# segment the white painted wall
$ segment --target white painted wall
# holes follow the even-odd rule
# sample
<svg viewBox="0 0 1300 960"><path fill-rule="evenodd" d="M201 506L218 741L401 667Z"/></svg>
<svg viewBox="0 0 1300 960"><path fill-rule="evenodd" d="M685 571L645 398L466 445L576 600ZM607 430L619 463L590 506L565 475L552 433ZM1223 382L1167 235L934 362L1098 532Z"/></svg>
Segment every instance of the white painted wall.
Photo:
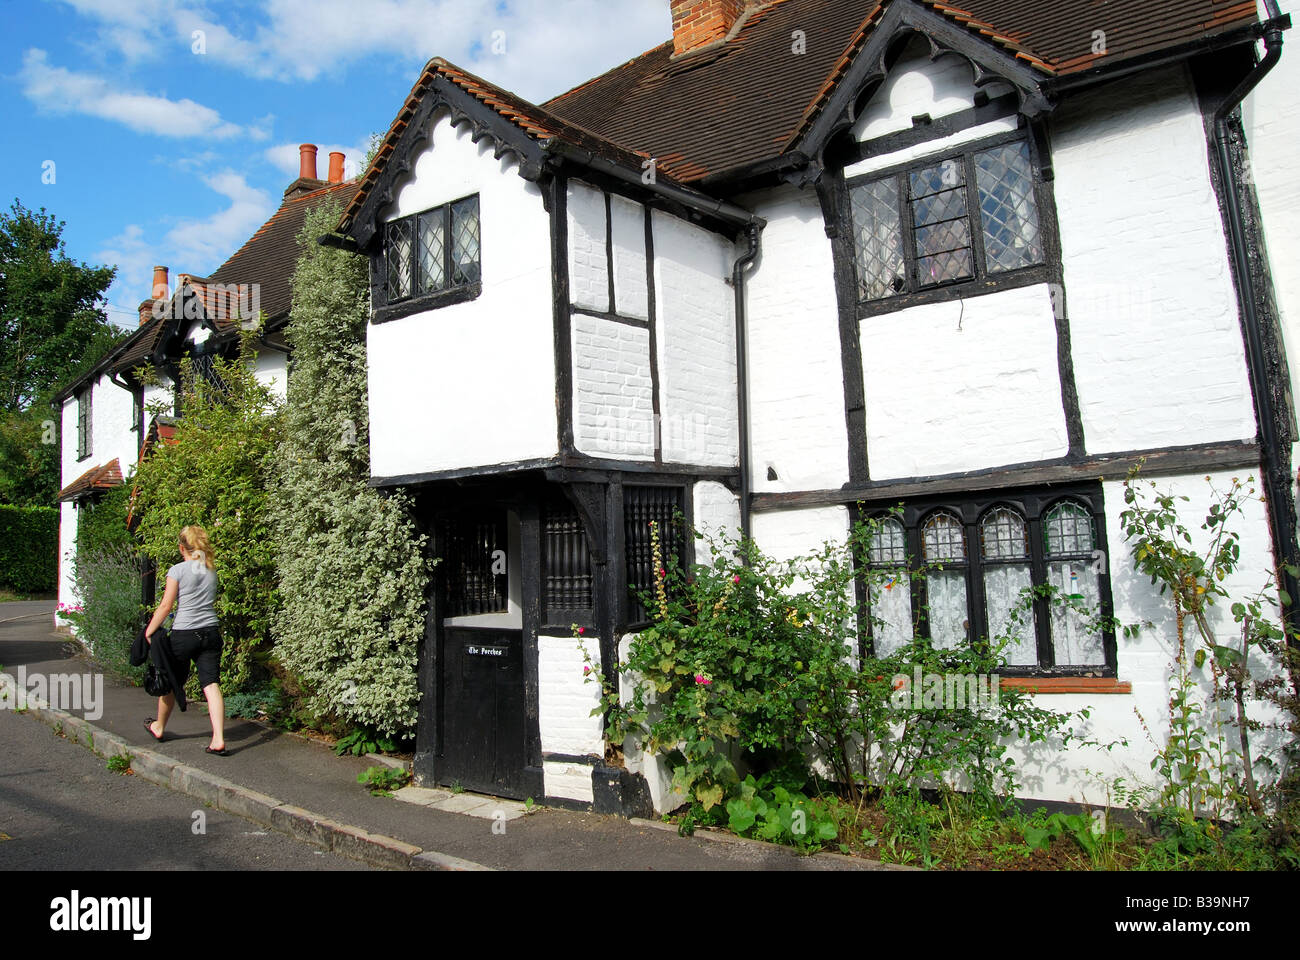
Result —
<svg viewBox="0 0 1300 960"><path fill-rule="evenodd" d="M542 752L604 758L603 726L600 715L591 716L591 711L600 704L600 683L584 676L584 648L589 652L594 670L599 671L600 655L598 638L538 635L538 667L539 725ZM543 760L543 774L545 795L593 802L592 765L573 762Z"/></svg>
<svg viewBox="0 0 1300 960"><path fill-rule="evenodd" d="M959 472L1065 456L1068 443L1057 362L1057 332L1047 285L1034 285L955 301L919 306L862 320L860 332L866 406L867 456L873 480Z"/></svg>
<svg viewBox="0 0 1300 960"><path fill-rule="evenodd" d="M741 519L738 496L721 483L714 481L702 481L695 484L692 489L694 524L695 530L717 540L739 539ZM712 555L708 553L705 541L696 540L696 560L700 563L709 563Z"/></svg>
<svg viewBox="0 0 1300 960"><path fill-rule="evenodd" d="M64 401L61 412L60 487L65 487L89 470L117 459L124 479L129 475L137 460L140 437L135 428L132 394L113 383L106 374L96 378L91 387L91 454L82 460L77 458L78 424L78 404L75 396ZM58 603L72 605L79 603L73 583L72 565L76 534L76 508L64 502L60 507ZM55 627L69 626L69 622L59 616L56 608Z"/></svg>
<svg viewBox="0 0 1300 960"><path fill-rule="evenodd" d="M641 204L618 195L611 195L611 230L613 242L613 257L616 309L620 315L648 319L648 295L646 251L645 207Z"/></svg>
<svg viewBox="0 0 1300 960"><path fill-rule="evenodd" d="M571 323L573 379L574 442L578 450L593 456L629 460L654 460L654 440L653 381L650 362L649 329L574 312Z"/></svg>
<svg viewBox="0 0 1300 960"><path fill-rule="evenodd" d="M569 276L571 301L574 305L603 313L609 311L607 224L604 192L578 180L571 180L568 185L567 204L569 243Z"/></svg>
<svg viewBox="0 0 1300 960"><path fill-rule="evenodd" d="M1241 106L1251 156L1251 171L1260 206L1282 329L1290 368L1293 398L1300 390L1300 187L1295 178L1297 146L1300 141L1300 101L1295 94L1300 85L1300 54L1295 47L1294 30L1287 34L1281 59ZM1300 4L1293 0L1280 0L1278 8L1300 22ZM1260 18L1266 16L1260 3Z"/></svg>
<svg viewBox="0 0 1300 960"><path fill-rule="evenodd" d="M843 543L847 539L849 528L848 508L843 506L822 507L754 512L751 523L753 539L762 552L778 561L785 561L817 551L827 542Z"/></svg>
<svg viewBox="0 0 1300 960"><path fill-rule="evenodd" d="M1022 795L1036 798L1096 803L1107 800L1099 782L1085 773L1088 768L1109 777L1122 776L1131 784L1154 783L1150 761L1155 752L1135 711L1139 712L1158 744L1163 745L1168 733L1169 680L1177 647L1175 621L1168 600L1160 596L1147 577L1137 573L1118 518L1125 507L1122 481L1103 483L1106 531L1110 550L1108 561L1116 617L1124 625L1150 621L1155 627L1141 631L1135 641L1118 636L1118 679L1132 683L1132 694L1037 695L1036 703L1063 713L1088 707L1092 717L1080 728L1102 743L1126 738L1128 745L1110 751L1082 748L1062 754L1050 746L1013 746L1013 754L1027 781ZM1243 518L1230 525L1242 534L1240 570L1223 585L1237 599L1262 588L1272 567L1271 540L1265 507L1257 499L1246 504ZM1208 534L1200 529L1210 502L1205 474L1154 478L1159 489L1190 498L1188 503L1179 503L1179 513L1193 537L1193 548L1204 553ZM1224 640L1240 635L1227 606L1220 604L1211 612L1211 622ZM1213 484L1225 490L1233 477L1261 476L1259 469L1210 474ZM1275 746L1267 733L1258 733L1252 741L1255 752ZM1261 662L1251 664L1257 676L1267 676L1271 671ZM1266 717L1256 704L1250 706L1251 716Z"/></svg>
<svg viewBox="0 0 1300 960"><path fill-rule="evenodd" d="M1255 428L1245 356L1221 218L1209 178L1208 145L1191 83L1180 67L1131 80L1122 91L1107 89L1065 103L1052 125L1056 201L1064 259L1064 281L1072 341L1072 353L1087 449L1092 454L1160 446L1254 438Z"/></svg>
<svg viewBox="0 0 1300 960"><path fill-rule="evenodd" d="M432 118L433 141L416 160L412 174L383 218L394 219L478 192L480 196L483 293L478 299L368 327L368 346L372 476L391 476L479 466L554 456L558 449L548 217L537 187L517 177L517 163L508 155L494 161L490 142L473 145L468 127L454 129L444 113Z"/></svg>
<svg viewBox="0 0 1300 960"><path fill-rule="evenodd" d="M853 135L859 140L867 140L913 127L912 117L928 113L933 120L974 107L973 72L968 60L956 53L948 53L931 62L929 58L929 43L918 37L909 42L888 77L854 126ZM994 82L984 88L992 99L1014 90L1009 84Z"/></svg>
<svg viewBox="0 0 1300 960"><path fill-rule="evenodd" d="M732 466L738 462L736 355L733 294L728 283L734 252L731 242L658 210L652 213L658 360L660 384L663 458L666 462Z"/></svg>
<svg viewBox="0 0 1300 960"><path fill-rule="evenodd" d="M281 352L264 347L258 354L254 368L254 374L259 381L269 387L277 398L283 402L287 397L287 355Z"/></svg>
<svg viewBox="0 0 1300 960"><path fill-rule="evenodd" d="M754 492L836 488L849 480L838 307L831 247L815 193L788 187L742 198L743 205L767 221L761 237L761 258L745 282L750 414L751 481ZM777 473L777 480L767 480L769 466Z"/></svg>

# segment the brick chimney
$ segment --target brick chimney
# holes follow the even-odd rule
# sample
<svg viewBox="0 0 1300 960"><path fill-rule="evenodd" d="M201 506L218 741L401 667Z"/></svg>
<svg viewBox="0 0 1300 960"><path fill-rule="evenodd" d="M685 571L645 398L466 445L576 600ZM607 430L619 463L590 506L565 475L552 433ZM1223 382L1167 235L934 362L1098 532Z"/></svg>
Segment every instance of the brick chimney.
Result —
<svg viewBox="0 0 1300 960"><path fill-rule="evenodd" d="M725 40L751 3L747 0L670 0L674 48L674 56L679 56Z"/></svg>
<svg viewBox="0 0 1300 960"><path fill-rule="evenodd" d="M333 151L329 155L328 182L332 184L342 183L344 176L344 168L345 156L343 152Z"/></svg>
<svg viewBox="0 0 1300 960"><path fill-rule="evenodd" d="M317 179L317 146L313 144L301 144L299 148L300 152L300 170L299 177L303 179Z"/></svg>
<svg viewBox="0 0 1300 960"><path fill-rule="evenodd" d="M143 326L154 318L154 308L157 301L166 301L168 297L168 267L159 265L154 267L154 271L151 296L140 303L138 308L139 326Z"/></svg>

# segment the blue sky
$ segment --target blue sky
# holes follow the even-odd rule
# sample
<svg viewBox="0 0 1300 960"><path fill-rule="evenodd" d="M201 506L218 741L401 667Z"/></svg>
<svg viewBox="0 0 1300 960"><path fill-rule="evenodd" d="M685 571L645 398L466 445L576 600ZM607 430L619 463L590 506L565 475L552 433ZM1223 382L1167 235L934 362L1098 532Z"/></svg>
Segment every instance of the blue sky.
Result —
<svg viewBox="0 0 1300 960"><path fill-rule="evenodd" d="M0 157L3 210L16 198L32 209L43 207L67 223L63 239L72 258L120 268L108 297L110 320L134 328L138 303L148 295L154 263L201 276L213 271L276 209L285 186L298 174L298 143L319 144L319 175L325 176L329 150L345 151L350 177L371 133L386 131L426 59L437 54L536 102L552 96L669 38L669 0L210 0L0 0L0 123L8 135Z"/></svg>

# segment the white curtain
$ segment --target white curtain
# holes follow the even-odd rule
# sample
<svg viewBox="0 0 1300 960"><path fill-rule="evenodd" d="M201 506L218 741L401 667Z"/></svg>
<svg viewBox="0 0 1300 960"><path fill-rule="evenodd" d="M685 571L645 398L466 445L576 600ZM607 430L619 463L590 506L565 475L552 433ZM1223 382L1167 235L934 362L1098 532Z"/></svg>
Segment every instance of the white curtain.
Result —
<svg viewBox="0 0 1300 960"><path fill-rule="evenodd" d="M1054 603L1050 613L1056 665L1083 666L1105 665L1105 656L1100 631L1088 631L1086 619L1068 608ZM1095 610L1100 606L1098 575L1087 560L1056 560L1048 563L1049 581L1065 595L1082 594L1084 607Z"/></svg>
<svg viewBox="0 0 1300 960"><path fill-rule="evenodd" d="M997 639L1008 629L1012 612L1021 602L1021 591L1033 585L1029 564L986 565L984 576L985 598L990 641ZM1014 632L1015 642L1004 651L1009 663L1015 665L1036 665L1038 660L1032 608L1022 611L1021 621Z"/></svg>
<svg viewBox="0 0 1300 960"><path fill-rule="evenodd" d="M967 604L965 571L961 569L951 570L934 570L927 575L928 619L930 636L934 647L951 649L967 642Z"/></svg>
<svg viewBox="0 0 1300 960"><path fill-rule="evenodd" d="M893 578L892 587L873 582L868 591L869 607L873 620L882 622L873 623L873 640L876 657L887 657L911 640L913 632L910 587L910 582L904 570L892 573Z"/></svg>

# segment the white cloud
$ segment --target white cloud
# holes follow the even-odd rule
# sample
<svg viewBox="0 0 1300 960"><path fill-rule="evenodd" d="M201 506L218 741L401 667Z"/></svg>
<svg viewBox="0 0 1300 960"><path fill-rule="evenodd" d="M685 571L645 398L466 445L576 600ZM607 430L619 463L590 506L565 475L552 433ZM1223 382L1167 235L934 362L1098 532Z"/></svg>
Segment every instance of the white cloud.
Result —
<svg viewBox="0 0 1300 960"><path fill-rule="evenodd" d="M274 211L275 205L265 191L249 186L243 176L228 170L202 178L209 188L229 201L227 206L204 218L180 218L168 228L160 224L147 235L145 229L137 224L127 225L122 233L110 239L95 256L98 261L119 266L118 274L108 294L110 308L117 323L127 322L135 316L138 303L150 295L154 264L168 264L172 283L179 272L203 276L211 273L235 252Z"/></svg>
<svg viewBox="0 0 1300 960"><path fill-rule="evenodd" d="M38 106L55 113L76 112L120 123L140 133L179 138L205 138L228 139L241 136L265 140L268 132L259 128L245 128L223 120L217 111L188 99L173 100L163 97L114 89L109 81L89 73L80 73L49 65L45 50L30 48L25 53L19 75L25 96Z"/></svg>
<svg viewBox="0 0 1300 960"><path fill-rule="evenodd" d="M205 56L251 77L310 82L325 74L340 75L348 65L371 58L394 59L413 67L438 54L530 99L539 100L557 94L669 38L669 0L549 0L543 4L532 0L371 0L361 7L352 0L269 0L262 23L247 22L233 5L223 6L219 15L195 0L167 3L151 0L137 4L119 0L64 0L84 16L98 21L99 41L131 60L191 55L193 31L204 30Z"/></svg>

